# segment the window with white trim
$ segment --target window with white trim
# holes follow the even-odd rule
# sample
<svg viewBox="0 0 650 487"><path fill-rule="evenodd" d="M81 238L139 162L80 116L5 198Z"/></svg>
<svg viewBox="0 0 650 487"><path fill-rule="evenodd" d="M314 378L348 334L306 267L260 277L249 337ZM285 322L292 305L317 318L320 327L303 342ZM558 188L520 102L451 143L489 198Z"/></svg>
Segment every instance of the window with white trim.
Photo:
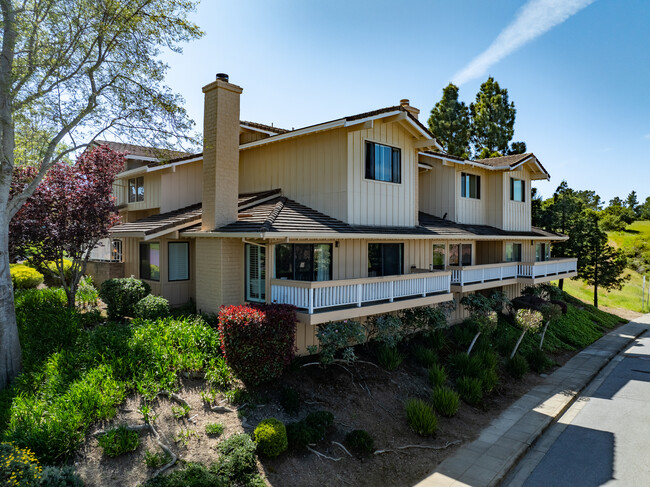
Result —
<svg viewBox="0 0 650 487"><path fill-rule="evenodd" d="M478 175L463 172L461 175L461 196L466 198L477 199L481 199L480 190L480 176Z"/></svg>
<svg viewBox="0 0 650 487"><path fill-rule="evenodd" d="M189 242L168 242L168 281L182 281L189 280Z"/></svg>
<svg viewBox="0 0 650 487"><path fill-rule="evenodd" d="M432 266L431 267L432 270L444 270L445 266L445 244L433 244Z"/></svg>
<svg viewBox="0 0 650 487"><path fill-rule="evenodd" d="M263 246L245 244L245 300L255 302L265 302L266 282L265 266L266 248Z"/></svg>
<svg viewBox="0 0 650 487"><path fill-rule="evenodd" d="M449 248L448 261L450 266L472 266L472 244L464 244L456 243L454 244L449 244Z"/></svg>
<svg viewBox="0 0 650 487"><path fill-rule="evenodd" d="M365 173L366 179L396 183L401 183L401 149L388 146L366 140L365 147L366 152L365 157Z"/></svg>
<svg viewBox="0 0 650 487"><path fill-rule="evenodd" d="M510 178L510 200L512 201L525 202L525 181L520 179Z"/></svg>
<svg viewBox="0 0 650 487"><path fill-rule="evenodd" d="M144 201L144 176L133 178L128 179L128 203L140 202Z"/></svg>

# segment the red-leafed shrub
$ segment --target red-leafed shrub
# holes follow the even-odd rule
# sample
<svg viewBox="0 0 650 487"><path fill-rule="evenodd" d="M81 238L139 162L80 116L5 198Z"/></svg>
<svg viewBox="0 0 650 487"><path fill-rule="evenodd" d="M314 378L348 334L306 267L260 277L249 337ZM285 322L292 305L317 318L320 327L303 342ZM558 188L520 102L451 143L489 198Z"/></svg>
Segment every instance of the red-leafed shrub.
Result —
<svg viewBox="0 0 650 487"><path fill-rule="evenodd" d="M248 384L255 385L278 378L292 361L295 355L296 310L294 306L275 304L263 304L244 306L224 306L219 311L219 331L221 338L221 346L227 363L241 380Z"/></svg>

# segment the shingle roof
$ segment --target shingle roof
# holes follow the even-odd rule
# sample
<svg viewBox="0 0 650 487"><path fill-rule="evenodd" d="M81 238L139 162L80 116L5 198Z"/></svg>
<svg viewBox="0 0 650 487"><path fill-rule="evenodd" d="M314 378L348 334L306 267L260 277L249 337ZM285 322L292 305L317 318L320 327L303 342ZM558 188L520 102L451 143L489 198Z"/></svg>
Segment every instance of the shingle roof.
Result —
<svg viewBox="0 0 650 487"><path fill-rule="evenodd" d="M111 149L117 152L124 152L135 157L139 156L148 158L151 157L166 161L171 159L180 158L192 155L187 152L163 149L111 141L99 140L95 140L94 145L106 145Z"/></svg>
<svg viewBox="0 0 650 487"><path fill-rule="evenodd" d="M278 134L289 132L289 130L263 124L254 122L246 121L240 121L240 124L253 128L257 128L263 130L277 133Z"/></svg>
<svg viewBox="0 0 650 487"><path fill-rule="evenodd" d="M496 157L483 159L477 159L473 161L476 162L494 167L501 167L506 166L510 167L514 166L528 158L534 155L531 153L525 153L523 154L516 154Z"/></svg>
<svg viewBox="0 0 650 487"><path fill-rule="evenodd" d="M279 196L240 211L238 221L216 229L215 232L232 233L245 233L266 234L269 238L274 233L296 233L296 235L313 233L338 235L339 234L358 234L360 239L365 234L398 235L420 235L424 237L438 237L473 238L490 236L532 238L556 238L562 235L534 228L529 232L506 231L492 226L459 224L424 213L419 212L419 225L415 227L396 227L357 225L352 225L331 217L288 198ZM201 226L197 225L183 231L199 231ZM245 201L245 196L240 194L240 202Z"/></svg>
<svg viewBox="0 0 650 487"><path fill-rule="evenodd" d="M125 234L141 234L141 236L146 236L158 233L167 230L171 231L175 228L190 224L196 221L200 222L202 214L202 206L200 203L169 212L154 215L132 222L119 224L110 229L111 234L118 237Z"/></svg>

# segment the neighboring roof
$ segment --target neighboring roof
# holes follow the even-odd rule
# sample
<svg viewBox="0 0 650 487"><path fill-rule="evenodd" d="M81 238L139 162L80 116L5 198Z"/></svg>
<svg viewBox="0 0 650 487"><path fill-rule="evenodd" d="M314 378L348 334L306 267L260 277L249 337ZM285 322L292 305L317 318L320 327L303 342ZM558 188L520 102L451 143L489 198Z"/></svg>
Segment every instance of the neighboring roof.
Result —
<svg viewBox="0 0 650 487"><path fill-rule="evenodd" d="M110 234L116 237L137 236L148 238L154 235L159 235L181 229L186 227L201 220L202 210L202 205L200 203L169 212L154 215L132 222L119 224L110 229Z"/></svg>
<svg viewBox="0 0 650 487"><path fill-rule="evenodd" d="M259 123L247 121L240 121L240 126L247 127L254 129L259 129L264 131L273 132L279 134L289 132L289 130L280 128Z"/></svg>
<svg viewBox="0 0 650 487"><path fill-rule="evenodd" d="M549 238L554 239L566 238L562 235L534 228L529 232L505 231L492 226L459 224L424 213L419 212L419 225L415 227L394 227L359 225L351 225L322 213L285 197L278 196L240 211L238 221L217 229L213 232L228 234L250 234L255 237L265 233L265 238L273 238L273 234L293 234L297 236L313 234L330 235L335 238L344 235L353 235L357 238L363 238L363 234L394 236L419 236L433 238L464 238L469 239L478 237L519 238ZM200 224L183 230L187 233L200 232ZM240 195L240 205L245 202L249 195Z"/></svg>
<svg viewBox="0 0 650 487"><path fill-rule="evenodd" d="M100 140L95 140L92 144L99 145L105 145L117 152L125 152L135 158L139 157L143 157L147 159L153 158L166 161L172 159L189 156L189 152L162 149L119 142Z"/></svg>
<svg viewBox="0 0 650 487"><path fill-rule="evenodd" d="M547 177L550 178L550 174L548 172L542 165L538 158L532 153L517 154L481 159L477 159L473 160L451 155L444 152L427 150L422 152L423 154L459 162L460 163L466 163L483 166L487 168L499 170L502 169L513 169L530 159L534 159L534 162Z"/></svg>
<svg viewBox="0 0 650 487"><path fill-rule="evenodd" d="M270 199L274 196L281 194L281 189L273 189L273 190L251 193L240 194L238 198L238 208L242 209L247 207L254 206L259 203L266 200Z"/></svg>

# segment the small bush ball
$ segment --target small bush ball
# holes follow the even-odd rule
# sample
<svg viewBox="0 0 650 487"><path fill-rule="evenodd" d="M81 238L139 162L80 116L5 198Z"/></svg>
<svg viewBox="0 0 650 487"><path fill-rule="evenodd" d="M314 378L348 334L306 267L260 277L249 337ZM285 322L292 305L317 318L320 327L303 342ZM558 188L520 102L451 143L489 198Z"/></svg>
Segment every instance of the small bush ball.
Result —
<svg viewBox="0 0 650 487"><path fill-rule="evenodd" d="M268 457L276 457L288 449L288 445L287 434L285 426L282 422L274 418L269 418L260 422L254 431L254 438L257 445L258 452L262 455Z"/></svg>

